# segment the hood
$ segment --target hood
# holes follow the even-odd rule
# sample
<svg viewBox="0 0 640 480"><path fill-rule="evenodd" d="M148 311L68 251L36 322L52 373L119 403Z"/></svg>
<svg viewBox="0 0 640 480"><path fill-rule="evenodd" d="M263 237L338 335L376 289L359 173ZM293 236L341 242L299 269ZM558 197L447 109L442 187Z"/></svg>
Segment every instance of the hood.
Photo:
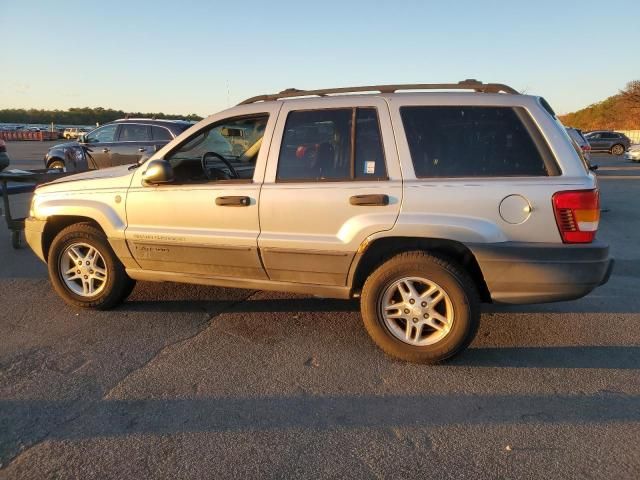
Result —
<svg viewBox="0 0 640 480"><path fill-rule="evenodd" d="M132 178L135 170L129 170L132 165L123 165L104 169L87 171L82 173L66 176L48 183L39 186L36 191L39 194L83 190L81 191L112 189L125 189L129 187Z"/></svg>

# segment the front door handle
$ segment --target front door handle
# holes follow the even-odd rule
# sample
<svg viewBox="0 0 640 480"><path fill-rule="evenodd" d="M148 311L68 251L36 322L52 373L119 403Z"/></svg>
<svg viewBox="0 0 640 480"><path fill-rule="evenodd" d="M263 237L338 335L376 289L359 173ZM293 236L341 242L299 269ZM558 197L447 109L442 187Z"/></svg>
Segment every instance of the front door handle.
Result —
<svg viewBox="0 0 640 480"><path fill-rule="evenodd" d="M238 207L245 206L249 206L251 202L250 197L244 196L222 196L216 198L216 205L221 206L234 206Z"/></svg>
<svg viewBox="0 0 640 480"><path fill-rule="evenodd" d="M141 153L146 151L146 148L142 147L138 149L138 152L142 152Z"/></svg>
<svg viewBox="0 0 640 480"><path fill-rule="evenodd" d="M108 148L103 148L102 152L105 153L109 153L110 151L110 149Z"/></svg>
<svg viewBox="0 0 640 480"><path fill-rule="evenodd" d="M358 206L384 206L389 205L389 196L385 194L366 194L364 195L356 195L350 197L350 204Z"/></svg>

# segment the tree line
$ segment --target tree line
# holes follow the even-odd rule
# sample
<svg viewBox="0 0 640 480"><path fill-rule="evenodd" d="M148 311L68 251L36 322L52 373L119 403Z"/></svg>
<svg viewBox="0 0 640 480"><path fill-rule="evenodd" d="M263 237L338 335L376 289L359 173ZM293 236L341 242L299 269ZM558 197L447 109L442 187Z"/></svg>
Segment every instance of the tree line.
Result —
<svg viewBox="0 0 640 480"><path fill-rule="evenodd" d="M564 125L582 129L586 131L593 130L635 130L640 129L640 80L635 80L628 83L625 88L618 93L604 100L572 113L559 117Z"/></svg>
<svg viewBox="0 0 640 480"><path fill-rule="evenodd" d="M64 110L22 109L4 109L0 110L0 123L33 124L59 124L82 125L93 125L97 123L103 124L118 119L129 117L141 117L161 119L180 119L197 121L203 118L193 113L188 115L157 113L129 112L125 112L121 110L107 109L100 107L93 108L85 107L83 108L71 108Z"/></svg>

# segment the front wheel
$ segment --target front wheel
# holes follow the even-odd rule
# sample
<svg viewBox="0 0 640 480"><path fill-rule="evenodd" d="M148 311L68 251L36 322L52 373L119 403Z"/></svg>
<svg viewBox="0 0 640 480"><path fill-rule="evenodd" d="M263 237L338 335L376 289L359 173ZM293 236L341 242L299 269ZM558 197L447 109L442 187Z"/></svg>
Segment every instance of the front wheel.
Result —
<svg viewBox="0 0 640 480"><path fill-rule="evenodd" d="M361 308L365 328L375 343L389 355L407 361L421 363L434 363L442 361L458 353L469 345L477 332L480 317L479 302L476 286L463 269L452 262L420 251L396 255L376 269L366 281L362 291Z"/></svg>
<svg viewBox="0 0 640 480"><path fill-rule="evenodd" d="M49 169L54 169L65 170L65 163L61 160L55 160L51 162L50 162L48 166Z"/></svg>
<svg viewBox="0 0 640 480"><path fill-rule="evenodd" d="M617 156L624 154L625 149L623 145L619 144L615 144L611 149L611 154Z"/></svg>
<svg viewBox="0 0 640 480"><path fill-rule="evenodd" d="M102 231L88 223L78 223L65 228L53 240L48 257L48 267L50 280L55 290L67 303L76 306L103 310L111 308L125 299L131 292L135 283L126 273L125 268L115 255Z"/></svg>

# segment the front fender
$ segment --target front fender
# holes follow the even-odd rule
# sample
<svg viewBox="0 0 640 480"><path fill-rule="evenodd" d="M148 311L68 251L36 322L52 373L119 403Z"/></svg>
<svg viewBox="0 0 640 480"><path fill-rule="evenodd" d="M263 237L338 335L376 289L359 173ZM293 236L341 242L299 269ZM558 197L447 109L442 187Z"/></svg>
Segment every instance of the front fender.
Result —
<svg viewBox="0 0 640 480"><path fill-rule="evenodd" d="M64 198L49 199L45 196L36 195L34 198L34 203L32 207L34 217L43 220L56 216L64 216L85 217L94 220L102 229L109 239L124 239L124 231L126 227L126 220L124 206L124 195L120 195L112 193L95 193L94 196L100 197L102 195L107 196L112 200L116 197L120 197L120 201L113 206L98 199L95 200L76 198L72 195Z"/></svg>

